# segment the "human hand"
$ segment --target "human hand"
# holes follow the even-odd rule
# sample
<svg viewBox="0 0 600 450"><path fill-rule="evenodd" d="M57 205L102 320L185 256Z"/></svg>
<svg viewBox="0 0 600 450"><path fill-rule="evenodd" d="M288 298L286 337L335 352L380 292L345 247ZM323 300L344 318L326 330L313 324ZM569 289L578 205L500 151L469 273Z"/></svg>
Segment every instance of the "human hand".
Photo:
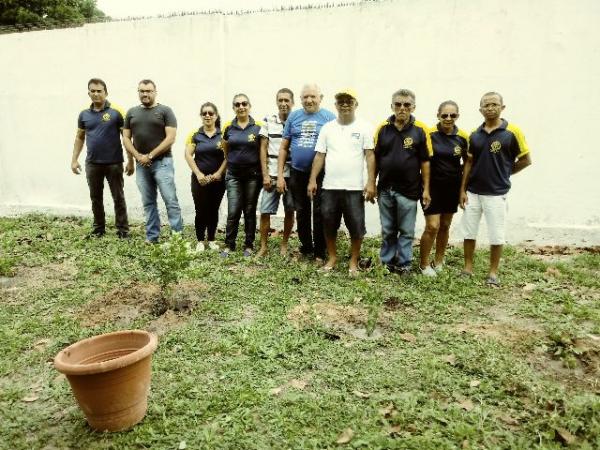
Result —
<svg viewBox="0 0 600 450"><path fill-rule="evenodd" d="M460 208L464 210L468 202L468 197L466 192L465 191L461 191L459 199L459 204Z"/></svg>
<svg viewBox="0 0 600 450"><path fill-rule="evenodd" d="M81 165L77 162L79 161L73 161L71 164L71 169L74 174L80 174L81 172Z"/></svg>
<svg viewBox="0 0 600 450"><path fill-rule="evenodd" d="M431 198L430 194L428 190L424 190L422 196L422 200L423 208L426 209L430 206L431 202Z"/></svg>
<svg viewBox="0 0 600 450"><path fill-rule="evenodd" d="M266 175L268 176L263 176L263 188L266 192L270 192L272 189L272 185L270 176Z"/></svg>
<svg viewBox="0 0 600 450"><path fill-rule="evenodd" d="M127 176L129 176L133 175L134 171L134 163L132 159L131 159L127 161L125 168L125 172Z"/></svg>
<svg viewBox="0 0 600 450"><path fill-rule="evenodd" d="M317 184L316 180L312 180L312 178L309 182L307 189L307 194L311 199L311 201L316 194L317 192Z"/></svg>
<svg viewBox="0 0 600 450"><path fill-rule="evenodd" d="M282 177L278 177L277 180L277 189L280 194L282 194L286 192L287 190L287 185L284 178Z"/></svg>
<svg viewBox="0 0 600 450"><path fill-rule="evenodd" d="M363 193L365 200L371 203L375 203L376 195L376 187L374 183L368 183L365 187Z"/></svg>

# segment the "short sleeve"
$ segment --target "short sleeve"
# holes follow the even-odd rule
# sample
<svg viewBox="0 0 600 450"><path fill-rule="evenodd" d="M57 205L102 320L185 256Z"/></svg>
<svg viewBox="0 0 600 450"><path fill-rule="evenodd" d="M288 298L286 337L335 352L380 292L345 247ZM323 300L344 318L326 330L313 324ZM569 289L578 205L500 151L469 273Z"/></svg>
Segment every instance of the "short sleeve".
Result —
<svg viewBox="0 0 600 450"><path fill-rule="evenodd" d="M369 150L374 149L375 143L374 145L374 140L373 127L369 124L365 124L363 128L363 150Z"/></svg>
<svg viewBox="0 0 600 450"><path fill-rule="evenodd" d="M189 133L185 141L186 146L194 143L193 138L194 140L194 135L195 135L197 131L193 131Z"/></svg>
<svg viewBox="0 0 600 450"><path fill-rule="evenodd" d="M421 162L429 161L433 154L433 150L430 133L428 129L423 127L419 127L421 132L423 136L422 135L421 143L418 149L418 157Z"/></svg>
<svg viewBox="0 0 600 450"><path fill-rule="evenodd" d="M177 126L177 121L175 116L174 113L170 107L165 107L164 114L165 126L167 127L171 127L176 128Z"/></svg>
<svg viewBox="0 0 600 450"><path fill-rule="evenodd" d="M259 135L262 137L268 138L268 126L269 124L268 119L269 118L265 117L259 131Z"/></svg>
<svg viewBox="0 0 600 450"><path fill-rule="evenodd" d="M525 139L525 137L521 130L515 125L509 124L507 128L510 132L511 131L514 137L514 144L512 149L512 154L515 158L519 158L530 152L529 148Z"/></svg>
<svg viewBox="0 0 600 450"><path fill-rule="evenodd" d="M130 129L131 115L131 109L127 111L126 115L125 115L123 128L126 129Z"/></svg>
<svg viewBox="0 0 600 450"><path fill-rule="evenodd" d="M77 125L79 129L85 130L85 123L83 120L83 112L84 111L80 112L78 116Z"/></svg>
<svg viewBox="0 0 600 450"><path fill-rule="evenodd" d="M282 134L283 139L291 140L292 122L292 118L290 115L286 121Z"/></svg>
<svg viewBox="0 0 600 450"><path fill-rule="evenodd" d="M314 151L320 153L327 153L327 136L329 128L330 127L324 126L323 126L318 136Z"/></svg>

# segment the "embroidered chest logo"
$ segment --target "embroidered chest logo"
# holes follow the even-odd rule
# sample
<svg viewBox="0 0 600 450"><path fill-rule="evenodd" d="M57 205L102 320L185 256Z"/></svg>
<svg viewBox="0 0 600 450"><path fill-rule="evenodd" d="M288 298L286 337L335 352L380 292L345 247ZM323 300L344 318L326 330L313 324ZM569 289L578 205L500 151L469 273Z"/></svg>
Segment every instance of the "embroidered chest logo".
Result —
<svg viewBox="0 0 600 450"><path fill-rule="evenodd" d="M352 139L359 140L360 140L360 133L359 133L356 132L351 134Z"/></svg>
<svg viewBox="0 0 600 450"><path fill-rule="evenodd" d="M222 150L222 142L220 139L216 144L216 149L218 150Z"/></svg>
<svg viewBox="0 0 600 450"><path fill-rule="evenodd" d="M493 153L498 153L501 149L501 144L499 141L495 141L491 143L490 147L490 151Z"/></svg>
<svg viewBox="0 0 600 450"><path fill-rule="evenodd" d="M248 142L255 142L256 138L256 135L252 133L248 135Z"/></svg>
<svg viewBox="0 0 600 450"><path fill-rule="evenodd" d="M413 144L413 139L410 137L406 137L403 142L403 145L404 149L411 149Z"/></svg>
<svg viewBox="0 0 600 450"><path fill-rule="evenodd" d="M454 156L461 156L462 152L462 148L458 145L456 145L453 152Z"/></svg>
<svg viewBox="0 0 600 450"><path fill-rule="evenodd" d="M109 113L104 113L102 116L102 120L103 122L107 122L110 121L111 117Z"/></svg>

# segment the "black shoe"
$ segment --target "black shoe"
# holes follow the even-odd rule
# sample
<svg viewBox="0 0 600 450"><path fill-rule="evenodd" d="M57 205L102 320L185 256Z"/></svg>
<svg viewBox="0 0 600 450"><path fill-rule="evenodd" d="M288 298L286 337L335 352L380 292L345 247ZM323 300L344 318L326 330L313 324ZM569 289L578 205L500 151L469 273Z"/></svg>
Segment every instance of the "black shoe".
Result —
<svg viewBox="0 0 600 450"><path fill-rule="evenodd" d="M99 238L103 237L105 234L105 232L103 231L92 231L84 237L84 240L87 240Z"/></svg>

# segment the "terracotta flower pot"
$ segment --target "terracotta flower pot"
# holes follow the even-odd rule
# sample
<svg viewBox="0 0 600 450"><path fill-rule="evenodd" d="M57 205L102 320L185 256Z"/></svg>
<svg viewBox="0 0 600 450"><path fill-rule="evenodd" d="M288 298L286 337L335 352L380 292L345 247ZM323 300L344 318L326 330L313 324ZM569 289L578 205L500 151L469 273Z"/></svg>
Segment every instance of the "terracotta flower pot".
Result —
<svg viewBox="0 0 600 450"><path fill-rule="evenodd" d="M130 330L110 333L88 338L71 345L58 353L54 360L55 368L67 376L73 392L91 427L101 431L118 431L128 429L143 419L147 409L147 398L150 387L152 353L156 350L158 342L156 335L140 330Z"/></svg>

